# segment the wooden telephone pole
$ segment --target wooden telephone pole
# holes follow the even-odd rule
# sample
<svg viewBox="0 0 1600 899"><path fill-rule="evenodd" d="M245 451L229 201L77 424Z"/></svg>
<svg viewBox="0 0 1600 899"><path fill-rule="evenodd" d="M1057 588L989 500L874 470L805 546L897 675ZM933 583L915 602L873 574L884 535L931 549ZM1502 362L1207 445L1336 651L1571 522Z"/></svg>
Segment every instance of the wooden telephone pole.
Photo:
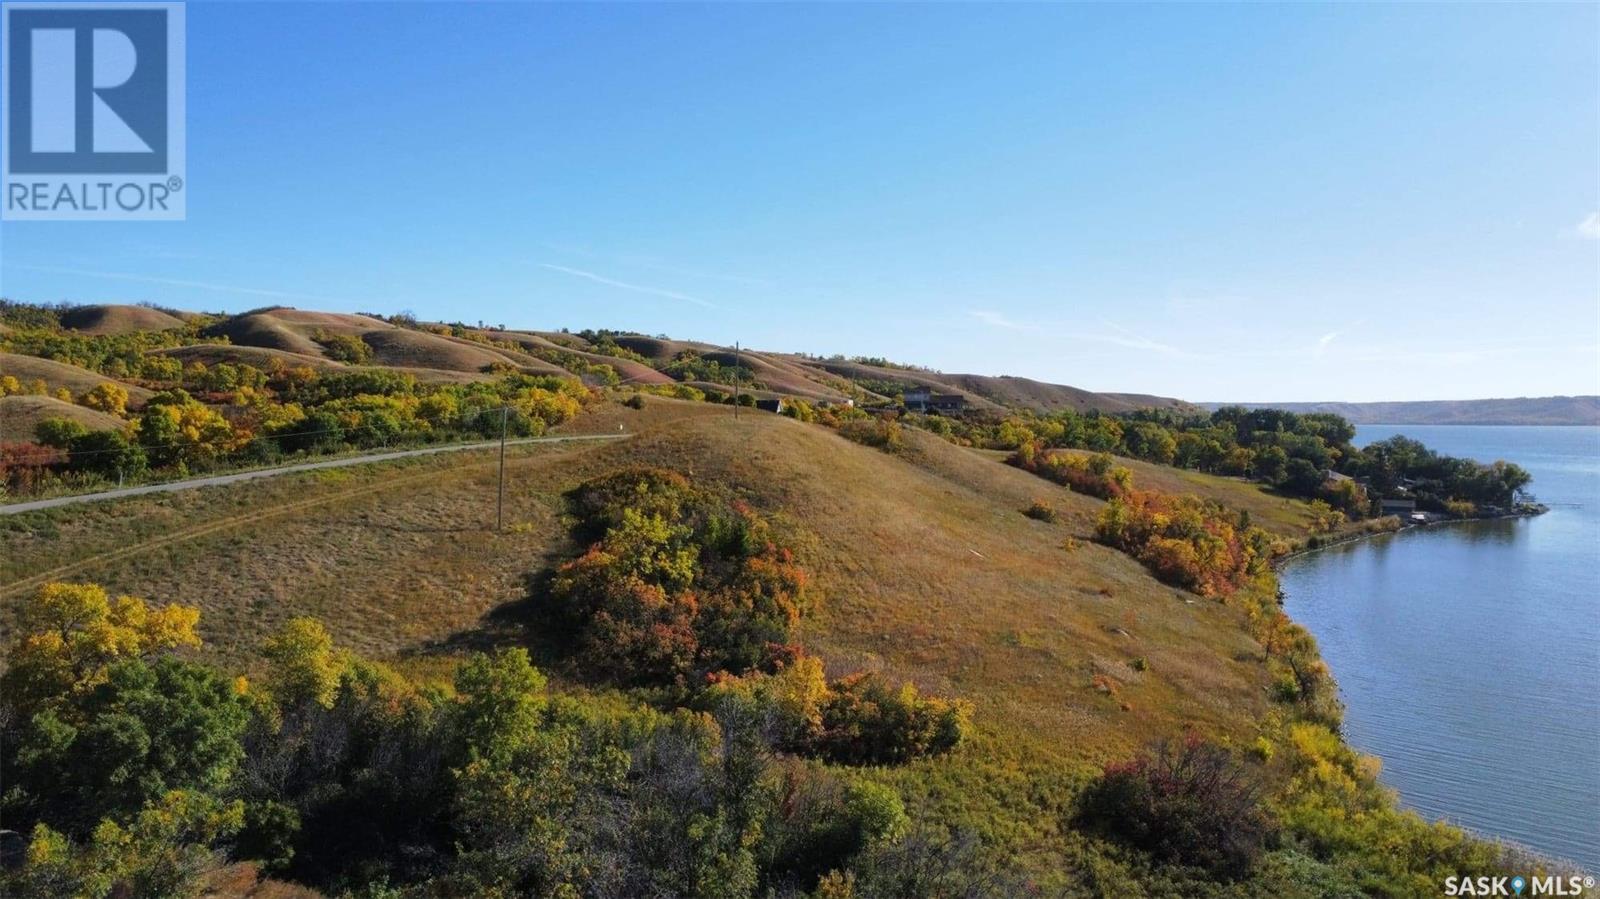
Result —
<svg viewBox="0 0 1600 899"><path fill-rule="evenodd" d="M501 410L502 416L499 452L499 476L497 510L497 531L503 531L503 517L505 486L505 455L509 406L503 406Z"/></svg>

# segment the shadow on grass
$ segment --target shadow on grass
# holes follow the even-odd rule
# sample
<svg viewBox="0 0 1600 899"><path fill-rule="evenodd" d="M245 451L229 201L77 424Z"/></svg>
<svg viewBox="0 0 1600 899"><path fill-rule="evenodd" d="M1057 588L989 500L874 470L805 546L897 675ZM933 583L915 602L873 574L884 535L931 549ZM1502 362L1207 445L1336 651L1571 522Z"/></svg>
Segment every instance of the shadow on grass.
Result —
<svg viewBox="0 0 1600 899"><path fill-rule="evenodd" d="M421 656L461 655L519 646L527 649L534 664L539 668L564 669L571 640L566 627L552 614L547 599L551 580L555 572L554 566L546 566L524 578L524 598L498 606L484 615L475 626L424 644L407 654Z"/></svg>

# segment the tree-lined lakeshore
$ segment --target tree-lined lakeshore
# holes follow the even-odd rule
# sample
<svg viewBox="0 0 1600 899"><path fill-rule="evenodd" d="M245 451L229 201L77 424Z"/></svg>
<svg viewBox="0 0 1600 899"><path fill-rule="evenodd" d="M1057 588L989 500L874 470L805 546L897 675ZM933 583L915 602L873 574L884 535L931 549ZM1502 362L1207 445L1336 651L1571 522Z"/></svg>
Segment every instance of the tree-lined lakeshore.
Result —
<svg viewBox="0 0 1600 899"><path fill-rule="evenodd" d="M1273 563L1296 548L1392 525L1383 498L1458 518L1514 507L1530 480L1516 464L1457 460L1403 439L1355 448L1351 425L1332 415L1184 406L1042 409L972 396L959 410L918 411L927 371L877 360L834 362L612 332L522 332L280 309L237 316L96 311L92 334L74 309L11 304L0 310L0 382L36 416L31 436L6 435L6 483L20 497L379 449L515 434L630 434L629 439L465 450L7 516L0 525L0 619L6 624L4 812L20 843L6 882L17 895L184 895L260 891L327 895L790 896L1431 895L1448 875L1557 867L1401 810L1368 760L1343 743L1337 690L1312 636L1282 612Z"/></svg>

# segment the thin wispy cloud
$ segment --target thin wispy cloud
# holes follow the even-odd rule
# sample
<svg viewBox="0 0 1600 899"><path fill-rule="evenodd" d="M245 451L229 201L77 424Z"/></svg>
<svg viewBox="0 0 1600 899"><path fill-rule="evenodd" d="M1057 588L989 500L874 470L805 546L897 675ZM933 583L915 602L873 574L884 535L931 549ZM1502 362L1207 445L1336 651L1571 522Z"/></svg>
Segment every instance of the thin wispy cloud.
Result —
<svg viewBox="0 0 1600 899"><path fill-rule="evenodd" d="M968 311L969 315L989 326L1008 330L1023 331L1029 330L1026 326L1008 319L1000 313L991 310L976 309Z"/></svg>
<svg viewBox="0 0 1600 899"><path fill-rule="evenodd" d="M1193 355L1179 348L1153 340L1111 321L1102 319L1100 323L1116 332L1111 335L1086 335L1087 337L1131 349L1144 350L1169 355L1189 356Z"/></svg>
<svg viewBox="0 0 1600 899"><path fill-rule="evenodd" d="M1576 230L1580 237L1593 240L1600 240L1600 212L1592 212L1577 225Z"/></svg>
<svg viewBox="0 0 1600 899"><path fill-rule="evenodd" d="M341 305L351 305L350 300L266 288L146 275L135 273L87 269L55 267L13 263L0 263L0 268L165 286L274 299L292 300Z"/></svg>
<svg viewBox="0 0 1600 899"><path fill-rule="evenodd" d="M665 274L697 280L714 281L748 286L771 287L776 283L768 279L733 273L713 271L700 268L675 265L655 256L632 254L603 253L588 247L547 241L540 243L545 249L564 255L579 257L586 260L611 263L633 268L641 268Z"/></svg>
<svg viewBox="0 0 1600 899"><path fill-rule="evenodd" d="M1324 334L1319 337L1313 350L1314 356L1319 357L1323 356L1326 352L1328 348L1335 340L1341 336L1342 331L1334 331Z"/></svg>
<svg viewBox="0 0 1600 899"><path fill-rule="evenodd" d="M623 263L667 274L699 280L716 281L747 286L764 287L774 287L774 282L767 279L731 273L706 271L702 269L682 267L658 262L650 259L624 256L620 258Z"/></svg>
<svg viewBox="0 0 1600 899"><path fill-rule="evenodd" d="M687 302L709 308L718 308L716 305L704 299L672 290L620 281L593 272L572 268L551 263L540 262L535 264L540 267L615 288Z"/></svg>

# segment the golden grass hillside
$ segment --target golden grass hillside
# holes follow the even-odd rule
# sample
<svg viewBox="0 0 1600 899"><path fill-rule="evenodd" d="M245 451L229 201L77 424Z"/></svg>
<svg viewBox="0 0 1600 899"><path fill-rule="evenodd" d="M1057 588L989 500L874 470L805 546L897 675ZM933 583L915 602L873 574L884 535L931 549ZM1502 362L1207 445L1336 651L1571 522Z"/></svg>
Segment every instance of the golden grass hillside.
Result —
<svg viewBox="0 0 1600 899"><path fill-rule="evenodd" d="M46 396L26 395L0 396L0 440L32 440L38 423L51 418L60 418L78 422L93 430L119 430L128 424L116 416Z"/></svg>
<svg viewBox="0 0 1600 899"><path fill-rule="evenodd" d="M13 375L25 385L36 380L42 380L51 392L65 387L76 396L88 391L102 383L117 383L129 392L129 407L138 408L154 393L144 388L114 380L77 366L36 357L10 353L0 352L0 375Z"/></svg>
<svg viewBox="0 0 1600 899"><path fill-rule="evenodd" d="M475 452L0 518L0 620L9 621L18 599L42 579L91 579L119 591L200 605L211 653L247 665L261 640L295 614L322 617L340 642L362 652L393 657L479 643L498 631L486 616L523 598L527 575L573 553L562 520L561 493L588 478L627 466L652 465L679 470L697 483L744 499L771 515L790 534L815 581L820 611L806 623L804 639L836 668L879 668L934 690L973 698L991 749L1074 763L1111 758L1189 723L1241 734L1265 707L1257 653L1233 610L1158 584L1131 558L1085 541L1100 503L927 435L912 434L907 454L898 457L851 443L825 428L766 414L652 398L641 412L610 405L574 425L613 434L619 424L637 435L625 442L514 447L509 467L508 533L492 533L495 457ZM1058 523L1039 523L1020 511L1039 498L1063 513Z"/></svg>
<svg viewBox="0 0 1600 899"><path fill-rule="evenodd" d="M62 313L61 324L65 328L93 335L123 334L138 331L162 330L183 327L185 323L181 318L151 307L130 305L91 305L72 308Z"/></svg>
<svg viewBox="0 0 1600 899"><path fill-rule="evenodd" d="M200 606L207 655L228 665L252 669L265 638L299 614L322 618L339 644L428 676L467 650L513 641L542 646L525 608L530 575L573 556L561 494L587 479L633 465L671 468L707 488L747 501L771 518L812 575L817 610L802 623L800 639L837 673L864 667L975 703L977 737L959 753L875 773L930 816L970 826L1042 872L1070 857L1061 813L1097 766L1190 726L1242 740L1251 738L1268 705L1261 655L1236 609L1159 584L1135 560L1087 540L1101 504L977 452L913 431L898 456L855 444L824 427L769 414L651 397L640 411L609 403L562 428L565 432L633 433L626 441L516 446L508 453L507 532L493 532L496 456L483 450L0 517L0 629L12 627L19 600L47 580L95 581L114 591ZM1052 524L1022 514L1037 499L1061 513Z"/></svg>
<svg viewBox="0 0 1600 899"><path fill-rule="evenodd" d="M393 328L364 333L360 337L373 349L373 362L380 365L423 368L467 372L481 372L496 364L511 365L544 373L563 373L560 367L523 354L499 349L463 339L443 336L427 332Z"/></svg>
<svg viewBox="0 0 1600 899"><path fill-rule="evenodd" d="M303 365L322 370L345 367L340 363L316 355L302 354L273 348L242 345L205 343L150 351L152 355L164 355L179 359L185 363L196 362L209 366L221 363L234 364L246 364L266 371L276 360L291 367Z"/></svg>
<svg viewBox="0 0 1600 899"><path fill-rule="evenodd" d="M644 364L633 360L592 352L590 344L579 336L570 334L506 331L473 330L472 334L481 338L512 343L519 346L527 353L534 355L551 352L574 355L590 364L607 365L616 370L620 379L632 383L650 384L671 383L674 379Z"/></svg>
<svg viewBox="0 0 1600 899"><path fill-rule="evenodd" d="M358 336L369 331L391 329L392 325L366 316L311 312L284 307L279 307L231 317L210 327L204 332L207 336L228 338L233 344L279 350L309 356L324 356L322 349L312 337L319 330L334 334Z"/></svg>

